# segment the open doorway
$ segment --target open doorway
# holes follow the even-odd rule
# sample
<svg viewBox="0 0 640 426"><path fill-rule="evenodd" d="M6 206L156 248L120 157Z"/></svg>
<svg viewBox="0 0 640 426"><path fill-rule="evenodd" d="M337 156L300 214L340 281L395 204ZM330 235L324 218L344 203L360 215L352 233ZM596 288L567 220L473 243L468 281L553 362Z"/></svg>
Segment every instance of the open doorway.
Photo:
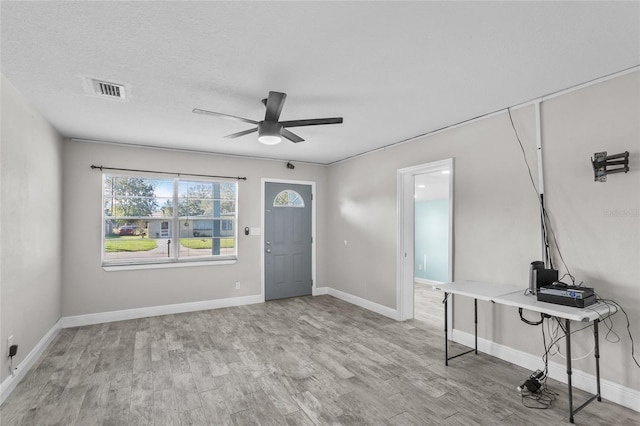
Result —
<svg viewBox="0 0 640 426"><path fill-rule="evenodd" d="M447 159L414 167L398 170L399 247L398 256L398 302L399 318L403 320L414 318L439 327L444 323L442 293L433 290L432 285L453 280L453 159Z"/></svg>
<svg viewBox="0 0 640 426"><path fill-rule="evenodd" d="M444 319L443 314L442 293L433 289L433 285L449 281L449 260L450 188L449 181L451 170L446 164L440 169L414 175L414 318L438 327L443 326Z"/></svg>

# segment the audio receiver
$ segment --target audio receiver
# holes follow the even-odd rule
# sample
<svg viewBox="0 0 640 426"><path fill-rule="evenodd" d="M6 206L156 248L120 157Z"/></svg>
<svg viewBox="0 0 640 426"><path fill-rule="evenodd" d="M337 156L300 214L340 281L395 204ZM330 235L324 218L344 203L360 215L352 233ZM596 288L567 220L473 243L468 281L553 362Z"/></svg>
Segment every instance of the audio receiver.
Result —
<svg viewBox="0 0 640 426"><path fill-rule="evenodd" d="M576 286L570 286L559 284L554 284L550 286L539 287L537 294L537 300L539 301L583 308L596 303L596 296L592 288Z"/></svg>

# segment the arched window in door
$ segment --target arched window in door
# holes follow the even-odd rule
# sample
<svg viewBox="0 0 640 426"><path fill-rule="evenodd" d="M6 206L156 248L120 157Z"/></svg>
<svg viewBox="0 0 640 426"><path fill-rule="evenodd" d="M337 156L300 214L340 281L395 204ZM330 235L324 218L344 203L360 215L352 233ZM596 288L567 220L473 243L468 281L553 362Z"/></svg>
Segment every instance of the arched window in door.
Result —
<svg viewBox="0 0 640 426"><path fill-rule="evenodd" d="M276 207L287 207L304 208L305 204L303 199L300 194L295 191L291 190L284 190L278 193L274 199L273 206Z"/></svg>

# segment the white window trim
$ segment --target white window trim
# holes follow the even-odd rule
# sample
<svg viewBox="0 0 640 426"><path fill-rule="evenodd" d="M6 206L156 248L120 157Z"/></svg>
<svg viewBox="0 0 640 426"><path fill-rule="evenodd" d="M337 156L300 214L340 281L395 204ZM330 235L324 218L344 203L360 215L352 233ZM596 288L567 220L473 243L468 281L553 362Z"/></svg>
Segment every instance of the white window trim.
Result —
<svg viewBox="0 0 640 426"><path fill-rule="evenodd" d="M220 259L205 261L189 261L166 263L152 263L123 265L103 265L102 269L107 272L114 271L140 270L149 269L179 268L186 267L214 266L235 264L237 261L237 256L236 258L224 260Z"/></svg>
<svg viewBox="0 0 640 426"><path fill-rule="evenodd" d="M116 172L103 172L101 182L101 244L101 266L104 271L115 271L171 268L228 265L237 263L238 257L238 213L239 187L238 182L226 179L208 179L196 177L192 178L188 176L181 177L180 175L171 176L149 172L135 172L120 171ZM186 257L182 258L176 257L166 258L106 260L104 248L105 240L105 222L104 205L105 201L104 190L104 180L106 175L113 176L132 177L154 179L173 180L174 186L174 216L165 218L172 224L172 232L177 233L177 238L172 237L171 249L175 254L179 247L179 224L183 217L178 216L177 206L178 192L178 183L180 179L191 181L214 182L230 182L235 184L235 214L233 214L235 254L231 255L222 255L200 256L193 258Z"/></svg>

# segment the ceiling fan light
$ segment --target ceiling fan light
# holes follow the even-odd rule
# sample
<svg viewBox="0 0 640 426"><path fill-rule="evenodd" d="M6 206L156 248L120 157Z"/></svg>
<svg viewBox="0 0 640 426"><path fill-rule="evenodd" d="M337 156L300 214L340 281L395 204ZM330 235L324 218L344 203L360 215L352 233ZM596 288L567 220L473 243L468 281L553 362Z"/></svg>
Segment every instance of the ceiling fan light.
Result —
<svg viewBox="0 0 640 426"><path fill-rule="evenodd" d="M262 143L266 145L276 145L282 141L281 130L282 132L282 124L275 122L263 121L258 123L258 131L259 135L258 140Z"/></svg>
<svg viewBox="0 0 640 426"><path fill-rule="evenodd" d="M258 137L259 142L260 142L266 145L275 145L281 142L282 138L278 135L267 135L263 134Z"/></svg>

